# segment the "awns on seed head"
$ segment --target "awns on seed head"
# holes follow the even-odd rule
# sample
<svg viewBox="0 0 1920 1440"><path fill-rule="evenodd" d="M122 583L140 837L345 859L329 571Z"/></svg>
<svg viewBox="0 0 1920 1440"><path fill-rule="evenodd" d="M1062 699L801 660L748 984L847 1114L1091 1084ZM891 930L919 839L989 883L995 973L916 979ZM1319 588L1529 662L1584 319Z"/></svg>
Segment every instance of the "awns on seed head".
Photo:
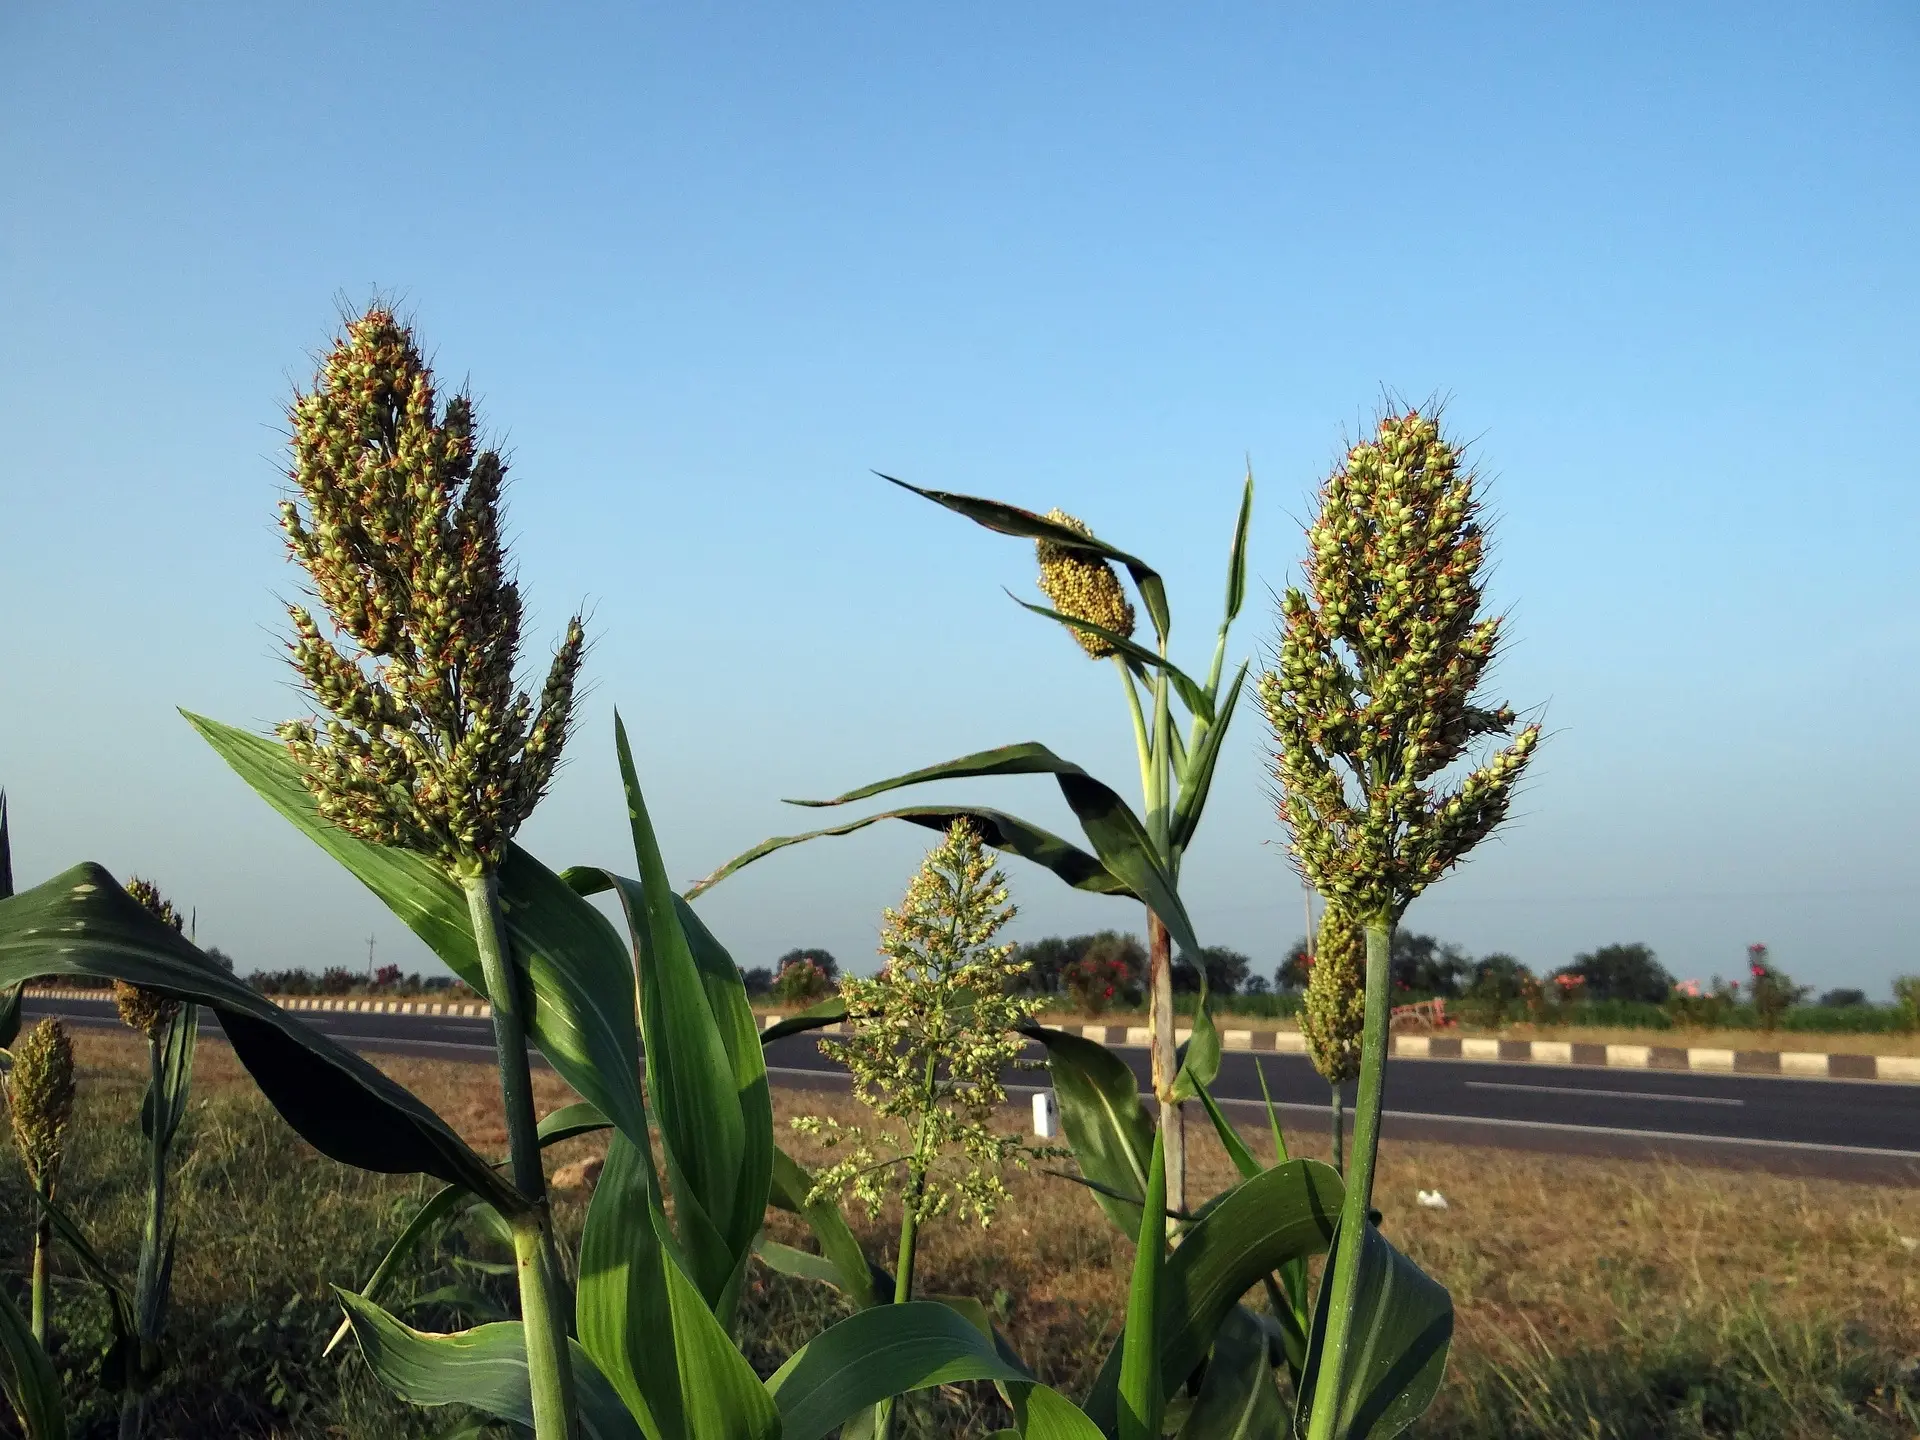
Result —
<svg viewBox="0 0 1920 1440"><path fill-rule="evenodd" d="M1098 554L1048 540L1038 540L1035 547L1040 569L1038 585L1060 614L1096 625L1130 639L1135 625L1135 612L1112 565ZM1073 636L1091 658L1103 659L1116 653L1112 644L1098 635L1074 627ZM1090 539L1093 535L1090 526L1056 507L1044 518Z"/></svg>
<svg viewBox="0 0 1920 1440"><path fill-rule="evenodd" d="M1281 602L1282 633L1276 670L1263 676L1258 691L1278 743L1273 765L1296 863L1315 888L1359 917L1397 914L1500 823L1540 736L1537 724L1528 726L1449 790L1424 784L1464 756L1476 740L1513 730L1513 710L1475 704L1475 693L1498 648L1502 619L1479 617L1485 545L1473 475L1433 414L1412 410L1385 415L1372 438L1353 446L1321 488L1317 513L1307 531L1306 589L1288 588Z"/></svg>
<svg viewBox="0 0 1920 1440"><path fill-rule="evenodd" d="M364 840L423 853L458 875L496 868L513 836L546 791L568 735L585 635L579 615L570 620L537 702L515 688L522 608L500 534L500 497L507 466L496 450L476 448L474 406L465 394L438 401L433 378L408 327L377 306L350 324L324 360L312 392L298 396L291 410L296 497L280 506L287 543L333 622L330 639L306 607L292 606L291 660L324 720L287 722L279 730L326 819Z"/></svg>

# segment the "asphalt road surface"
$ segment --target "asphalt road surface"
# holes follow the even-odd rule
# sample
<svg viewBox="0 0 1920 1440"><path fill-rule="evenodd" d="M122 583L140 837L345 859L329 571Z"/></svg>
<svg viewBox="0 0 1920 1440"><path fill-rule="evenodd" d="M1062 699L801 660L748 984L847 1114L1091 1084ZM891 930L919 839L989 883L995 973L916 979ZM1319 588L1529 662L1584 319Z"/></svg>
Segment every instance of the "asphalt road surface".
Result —
<svg viewBox="0 0 1920 1440"><path fill-rule="evenodd" d="M1920 1184L1920 1086L1910 1084L1471 1061L1396 1059L1388 1067L1385 1136L1556 1152L1686 1160L1867 1181ZM491 1059L491 1022L477 1018L302 1012L299 1018L358 1050L475 1061ZM1301 1055L1262 1054L1257 1061L1288 1128L1326 1126L1327 1088ZM845 1074L821 1056L812 1035L775 1040L767 1052L774 1082L803 1087L845 1085ZM1260 1081L1253 1054L1228 1051L1213 1093L1249 1120L1260 1114ZM110 1001L26 1000L28 1019L55 1012L79 1023L118 1024ZM1144 1049L1119 1052L1147 1087L1148 1058ZM1008 1077L1013 1085L1029 1089L1045 1084L1044 1072L1026 1071ZM220 1039L216 1018L202 1022L208 1038Z"/></svg>

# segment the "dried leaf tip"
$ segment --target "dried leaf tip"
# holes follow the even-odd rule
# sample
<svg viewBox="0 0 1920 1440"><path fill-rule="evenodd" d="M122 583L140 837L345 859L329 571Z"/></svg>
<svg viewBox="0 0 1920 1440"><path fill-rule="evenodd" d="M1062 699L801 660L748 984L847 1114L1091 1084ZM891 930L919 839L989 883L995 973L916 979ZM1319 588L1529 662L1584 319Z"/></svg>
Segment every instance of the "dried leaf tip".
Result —
<svg viewBox="0 0 1920 1440"><path fill-rule="evenodd" d="M330 638L306 608L292 605L291 661L323 719L287 722L279 731L326 819L362 839L423 853L459 876L492 870L549 785L570 730L585 633L579 615L570 620L536 703L515 685L523 605L501 538L500 496L508 467L497 451L476 447L474 406L465 394L442 401L409 328L377 306L349 324L322 364L313 389L292 406L294 497L280 507L290 555L305 569L333 625Z"/></svg>
<svg viewBox="0 0 1920 1440"><path fill-rule="evenodd" d="M1135 612L1112 565L1103 557L1050 540L1037 540L1036 551L1039 567L1039 587L1060 614L1090 623L1130 639L1136 624ZM1115 654L1115 646L1098 635L1075 627L1072 635L1091 658L1102 659ZM1056 508L1044 518L1092 539L1094 533L1086 523Z"/></svg>

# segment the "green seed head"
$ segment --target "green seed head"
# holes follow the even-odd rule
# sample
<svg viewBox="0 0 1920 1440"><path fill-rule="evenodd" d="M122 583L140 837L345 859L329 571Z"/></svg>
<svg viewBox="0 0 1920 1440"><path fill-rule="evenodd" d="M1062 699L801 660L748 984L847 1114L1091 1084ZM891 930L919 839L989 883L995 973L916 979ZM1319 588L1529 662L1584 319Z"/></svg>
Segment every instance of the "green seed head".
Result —
<svg viewBox="0 0 1920 1440"><path fill-rule="evenodd" d="M13 1136L30 1179L44 1191L50 1191L57 1180L65 1135L73 1108L75 1088L72 1048L68 1034L60 1019L43 1019L13 1050L13 1066L7 1086Z"/></svg>
<svg viewBox="0 0 1920 1440"><path fill-rule="evenodd" d="M328 635L305 607L292 606L291 660L322 719L285 723L279 731L326 819L360 838L425 854L458 875L496 868L515 832L546 791L568 734L585 633L578 615L570 621L537 703L515 686L522 603L501 541L499 501L507 466L497 451L476 448L474 407L464 394L441 401L411 332L386 309L376 308L350 323L321 366L314 388L292 406L294 497L280 507L288 545L332 621Z"/></svg>
<svg viewBox="0 0 1920 1440"><path fill-rule="evenodd" d="M1105 630L1130 638L1135 627L1135 612L1112 565L1098 555L1047 540L1035 542L1040 571L1038 585L1060 614L1101 626ZM1114 646L1097 635L1074 628L1073 636L1091 658L1102 659L1115 654ZM1093 533L1089 525L1057 508L1044 518L1092 539Z"/></svg>
<svg viewBox="0 0 1920 1440"><path fill-rule="evenodd" d="M1538 725L1530 725L1450 787L1437 779L1484 737L1513 733L1514 711L1478 704L1474 695L1497 649L1502 620L1479 615L1485 538L1474 493L1476 478L1433 416L1416 410L1384 416L1373 438L1353 447L1321 488L1317 513L1307 531L1306 589L1289 588L1282 599L1278 667L1262 677L1258 691L1277 743L1273 767L1295 862L1319 892L1360 920L1396 921L1408 902L1458 862L1505 817L1513 790L1538 744Z"/></svg>
<svg viewBox="0 0 1920 1440"><path fill-rule="evenodd" d="M1315 1069L1333 1085L1353 1080L1358 1077L1364 1026L1365 937L1363 929L1337 905L1329 905L1322 917L1299 1024Z"/></svg>

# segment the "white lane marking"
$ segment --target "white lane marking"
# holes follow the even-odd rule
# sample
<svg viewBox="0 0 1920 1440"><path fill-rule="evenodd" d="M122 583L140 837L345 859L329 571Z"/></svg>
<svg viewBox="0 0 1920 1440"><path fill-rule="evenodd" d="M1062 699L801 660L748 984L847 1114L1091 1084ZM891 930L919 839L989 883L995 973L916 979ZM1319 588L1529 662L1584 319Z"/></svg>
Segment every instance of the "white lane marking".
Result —
<svg viewBox="0 0 1920 1440"><path fill-rule="evenodd" d="M1591 1088L1476 1081L1463 1082L1466 1088L1491 1090L1660 1101L1736 1107L1742 1107L1747 1103L1743 1099Z"/></svg>

